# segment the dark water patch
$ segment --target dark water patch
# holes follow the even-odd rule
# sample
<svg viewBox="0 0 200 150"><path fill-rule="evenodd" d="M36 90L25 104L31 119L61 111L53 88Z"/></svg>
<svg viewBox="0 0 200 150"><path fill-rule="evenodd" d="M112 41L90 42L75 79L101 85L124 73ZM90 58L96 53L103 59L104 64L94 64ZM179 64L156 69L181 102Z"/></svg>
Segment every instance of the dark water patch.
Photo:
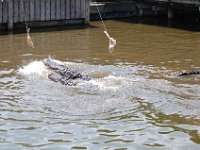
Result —
<svg viewBox="0 0 200 150"><path fill-rule="evenodd" d="M27 26L31 29L30 32L31 33L36 33L51 32L60 31L71 30L84 29L91 28L95 28L94 26L90 25L71 25L61 26L45 27L33 27L30 25ZM0 36L4 36L16 34L25 34L27 33L25 24L22 24L20 28L15 29L12 31L2 31L0 32Z"/></svg>
<svg viewBox="0 0 200 150"><path fill-rule="evenodd" d="M130 23L139 24L149 25L162 27L171 28L179 29L184 30L195 32L199 32L200 31L199 24L200 26L199 16L196 14L188 14L188 13L184 15L183 12L181 15L177 13L176 12L174 19L167 19L167 16L163 16L151 17L153 16L149 17L150 16L140 18L134 17L130 19L128 18L114 19L117 21L122 21Z"/></svg>

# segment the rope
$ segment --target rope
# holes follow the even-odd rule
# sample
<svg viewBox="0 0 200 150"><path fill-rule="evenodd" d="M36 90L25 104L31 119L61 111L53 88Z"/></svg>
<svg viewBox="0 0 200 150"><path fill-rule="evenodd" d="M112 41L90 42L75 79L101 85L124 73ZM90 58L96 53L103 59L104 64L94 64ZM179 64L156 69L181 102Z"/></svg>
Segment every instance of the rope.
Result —
<svg viewBox="0 0 200 150"><path fill-rule="evenodd" d="M26 31L28 31L29 27L28 29L28 25L26 19L25 9L24 5L24 1L25 0L21 1L23 4L22 5L22 9L23 13L24 21L26 27Z"/></svg>
<svg viewBox="0 0 200 150"><path fill-rule="evenodd" d="M101 20L102 24L104 28L104 32L107 37L109 40L109 45L108 49L111 54L114 50L114 48L116 44L116 39L112 38L107 31L106 27L102 18L102 16L100 12L99 8L97 4L97 2L95 2L96 6L97 9Z"/></svg>
<svg viewBox="0 0 200 150"><path fill-rule="evenodd" d="M97 4L97 2L95 2L96 6L97 9L101 20L103 26L105 31L107 32L107 31L106 27L102 18L102 16L100 12L99 8Z"/></svg>

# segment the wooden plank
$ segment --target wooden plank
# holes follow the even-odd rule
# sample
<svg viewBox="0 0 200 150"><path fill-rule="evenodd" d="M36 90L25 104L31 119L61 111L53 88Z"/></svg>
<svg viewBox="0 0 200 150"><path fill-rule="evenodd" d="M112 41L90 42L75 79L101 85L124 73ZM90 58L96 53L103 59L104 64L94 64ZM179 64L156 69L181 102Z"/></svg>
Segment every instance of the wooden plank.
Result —
<svg viewBox="0 0 200 150"><path fill-rule="evenodd" d="M78 3L79 5L79 0L75 0L75 14L74 18L78 18L78 14L79 16L78 12L79 13L78 7L79 7Z"/></svg>
<svg viewBox="0 0 200 150"><path fill-rule="evenodd" d="M73 0L73 18L77 18L77 0Z"/></svg>
<svg viewBox="0 0 200 150"><path fill-rule="evenodd" d="M34 0L30 0L30 20L31 22L35 21L35 4Z"/></svg>
<svg viewBox="0 0 200 150"><path fill-rule="evenodd" d="M8 29L11 30L13 29L13 0L8 0Z"/></svg>
<svg viewBox="0 0 200 150"><path fill-rule="evenodd" d="M40 21L41 19L41 10L40 3L41 5L41 0L35 0L35 21Z"/></svg>
<svg viewBox="0 0 200 150"><path fill-rule="evenodd" d="M3 23L7 23L8 21L8 14L7 11L8 13L8 8L7 1L3 1Z"/></svg>
<svg viewBox="0 0 200 150"><path fill-rule="evenodd" d="M50 4L51 0L46 0L46 5L45 9L46 11L45 20L50 20L50 15L51 17L50 11L51 13L50 9L51 11L50 6L51 2Z"/></svg>
<svg viewBox="0 0 200 150"><path fill-rule="evenodd" d="M61 0L61 18L62 20L65 19L65 0Z"/></svg>
<svg viewBox="0 0 200 150"><path fill-rule="evenodd" d="M70 6L71 0L66 0L65 3L65 11L66 15L65 13L65 19L70 19Z"/></svg>
<svg viewBox="0 0 200 150"><path fill-rule="evenodd" d="M41 21L44 21L45 19L45 0L41 0Z"/></svg>
<svg viewBox="0 0 200 150"><path fill-rule="evenodd" d="M2 3L4 3L0 0L0 23L2 23L2 19L3 15L2 10Z"/></svg>
<svg viewBox="0 0 200 150"><path fill-rule="evenodd" d="M81 9L81 13L80 18L85 18L85 0L82 0L81 3L81 7L80 5Z"/></svg>
<svg viewBox="0 0 200 150"><path fill-rule="evenodd" d="M51 0L51 20L55 20L56 18L56 14L55 16L56 12L55 10L57 9L55 9L56 5L56 0Z"/></svg>
<svg viewBox="0 0 200 150"><path fill-rule="evenodd" d="M81 1L84 1L82 0L76 0L76 18L81 18Z"/></svg>
<svg viewBox="0 0 200 150"><path fill-rule="evenodd" d="M61 15L60 8L61 10L60 0L56 0L56 20L60 20L61 16Z"/></svg>
<svg viewBox="0 0 200 150"><path fill-rule="evenodd" d="M74 13L74 18L77 18L77 8L76 10L77 6L77 0L73 0L74 2L74 9L73 7Z"/></svg>
<svg viewBox="0 0 200 150"><path fill-rule="evenodd" d="M70 7L70 19L73 19L75 15L75 0L71 0Z"/></svg>
<svg viewBox="0 0 200 150"><path fill-rule="evenodd" d="M20 0L19 5L20 5L19 8L19 22L24 22L25 20L25 13L24 15L25 11L25 7L24 9L25 5L24 7L24 1L22 0Z"/></svg>
<svg viewBox="0 0 200 150"><path fill-rule="evenodd" d="M83 15L83 10L82 3L83 5L83 0L80 0L80 9L79 18L84 18L82 17Z"/></svg>
<svg viewBox="0 0 200 150"><path fill-rule="evenodd" d="M24 2L25 13L24 11L25 18L25 21L28 22L30 21L30 2L31 1L27 0L25 1Z"/></svg>
<svg viewBox="0 0 200 150"><path fill-rule="evenodd" d="M90 20L90 5L89 7L90 3L90 0L85 0L85 24L88 24Z"/></svg>
<svg viewBox="0 0 200 150"><path fill-rule="evenodd" d="M14 7L13 5L14 9L14 23L20 22L19 21L19 0L14 0L14 5L13 3Z"/></svg>

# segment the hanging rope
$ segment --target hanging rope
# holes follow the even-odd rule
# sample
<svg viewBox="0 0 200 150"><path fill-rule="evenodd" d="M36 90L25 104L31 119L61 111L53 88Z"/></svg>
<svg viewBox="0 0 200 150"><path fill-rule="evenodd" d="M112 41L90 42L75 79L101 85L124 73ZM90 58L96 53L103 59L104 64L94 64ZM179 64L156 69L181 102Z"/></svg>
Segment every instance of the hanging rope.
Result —
<svg viewBox="0 0 200 150"><path fill-rule="evenodd" d="M28 26L26 19L26 17L24 5L24 1L22 1L23 5L22 3L22 8L24 16L24 20L26 28L27 36L27 42L28 46L31 46L29 47L34 48L34 45L30 36L30 28Z"/></svg>
<svg viewBox="0 0 200 150"><path fill-rule="evenodd" d="M109 35L109 33L107 31L106 27L102 18L102 16L100 12L99 8L97 4L97 2L95 2L96 6L97 9L102 23L104 30L105 35L106 35L109 40L109 45L108 49L111 54L113 52L116 45L116 39L115 39Z"/></svg>

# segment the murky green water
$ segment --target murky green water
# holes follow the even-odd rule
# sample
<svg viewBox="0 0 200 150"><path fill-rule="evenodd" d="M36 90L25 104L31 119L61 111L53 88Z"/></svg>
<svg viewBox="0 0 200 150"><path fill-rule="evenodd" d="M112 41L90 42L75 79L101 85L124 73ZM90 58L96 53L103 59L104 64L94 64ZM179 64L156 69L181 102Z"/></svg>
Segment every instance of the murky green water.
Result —
<svg viewBox="0 0 200 150"><path fill-rule="evenodd" d="M113 54L109 54L107 49L108 45L108 41L103 32L102 26L101 22L91 22L91 28L51 31L32 32L31 36L35 45L35 49L29 48L26 43L26 34L0 35L0 149L102 149L175 149L200 149L200 76L180 77L176 77L179 72L187 70L200 70L200 33L195 31L160 26L155 23L151 25L144 23L133 22L132 19L126 20L105 21L109 34L117 39L117 46ZM78 81L77 87L66 87L51 81L47 78L47 73L50 72L43 64L41 60L50 56L54 59L59 62L66 65L70 68L92 77L92 81Z"/></svg>

